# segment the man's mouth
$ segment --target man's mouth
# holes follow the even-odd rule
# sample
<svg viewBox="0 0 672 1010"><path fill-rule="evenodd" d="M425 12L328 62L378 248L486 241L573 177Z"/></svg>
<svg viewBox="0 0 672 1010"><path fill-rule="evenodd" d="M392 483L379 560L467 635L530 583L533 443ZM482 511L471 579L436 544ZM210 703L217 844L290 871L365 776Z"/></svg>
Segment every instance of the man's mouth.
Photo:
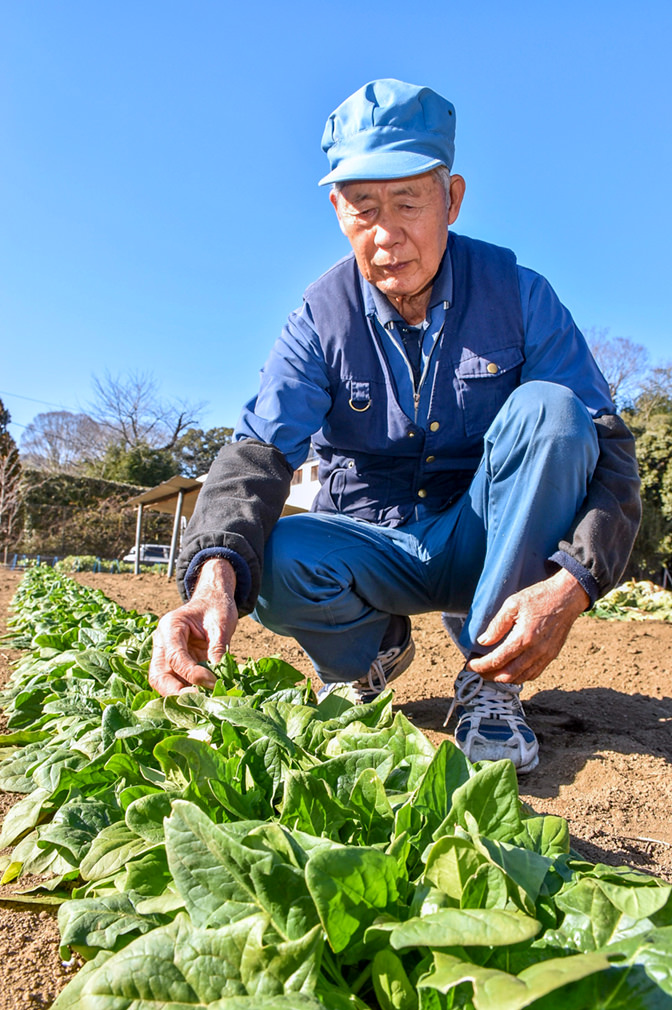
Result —
<svg viewBox="0 0 672 1010"><path fill-rule="evenodd" d="M401 263L388 264L384 264L379 268L387 273L392 274L396 274L404 270L408 266L408 262L399 262Z"/></svg>

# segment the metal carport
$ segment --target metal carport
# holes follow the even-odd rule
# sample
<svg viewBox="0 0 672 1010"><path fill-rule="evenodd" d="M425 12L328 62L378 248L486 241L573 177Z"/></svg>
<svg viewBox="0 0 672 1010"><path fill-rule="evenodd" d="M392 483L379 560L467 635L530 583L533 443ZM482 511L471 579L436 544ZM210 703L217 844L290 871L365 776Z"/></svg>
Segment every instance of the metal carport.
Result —
<svg viewBox="0 0 672 1010"><path fill-rule="evenodd" d="M142 525L143 511L145 507L157 511L174 515L168 566L168 577L172 577L174 573L179 537L181 518L190 519L199 493L206 475L198 478L190 478L175 476L129 500L127 504L137 506L136 537L136 554L134 570L138 575L140 563L140 545L142 541Z"/></svg>

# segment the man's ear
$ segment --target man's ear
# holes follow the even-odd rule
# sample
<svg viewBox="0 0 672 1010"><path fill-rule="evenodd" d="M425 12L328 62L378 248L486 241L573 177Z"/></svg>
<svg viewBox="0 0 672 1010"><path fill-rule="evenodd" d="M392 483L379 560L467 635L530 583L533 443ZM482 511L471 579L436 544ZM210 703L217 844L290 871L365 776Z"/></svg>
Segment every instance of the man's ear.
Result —
<svg viewBox="0 0 672 1010"><path fill-rule="evenodd" d="M346 234L345 230L341 216L339 212L338 195L336 190L332 189L329 194L329 198L336 213L338 220L340 229L343 234Z"/></svg>
<svg viewBox="0 0 672 1010"><path fill-rule="evenodd" d="M465 193L466 185L464 178L457 174L452 174L450 178L450 193L451 201L448 216L448 224L451 225L457 220Z"/></svg>

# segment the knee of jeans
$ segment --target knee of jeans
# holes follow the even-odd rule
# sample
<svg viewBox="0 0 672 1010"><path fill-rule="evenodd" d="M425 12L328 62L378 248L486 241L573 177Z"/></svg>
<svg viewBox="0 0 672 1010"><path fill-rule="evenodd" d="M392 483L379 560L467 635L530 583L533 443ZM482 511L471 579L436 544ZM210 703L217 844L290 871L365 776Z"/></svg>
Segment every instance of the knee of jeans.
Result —
<svg viewBox="0 0 672 1010"><path fill-rule="evenodd" d="M532 422L537 430L546 429L555 437L573 439L586 437L592 442L596 437L593 420L587 408L576 394L569 388L560 384L542 380L534 380L517 387L509 397L493 423L493 429L500 422L508 427L515 418Z"/></svg>

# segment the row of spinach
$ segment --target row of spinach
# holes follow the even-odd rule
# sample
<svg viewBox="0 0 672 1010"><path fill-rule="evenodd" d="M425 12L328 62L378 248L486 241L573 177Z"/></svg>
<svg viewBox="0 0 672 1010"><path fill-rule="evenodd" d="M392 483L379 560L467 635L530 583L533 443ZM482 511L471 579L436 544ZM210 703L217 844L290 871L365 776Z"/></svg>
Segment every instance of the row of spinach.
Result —
<svg viewBox="0 0 672 1010"><path fill-rule="evenodd" d="M80 953L87 963L56 1000L53 1010L414 1010L551 1008L630 1010L672 1007L672 886L639 872L583 862L570 850L567 824L559 817L537 815L519 801L515 771L509 761L471 765L447 739L437 749L399 712L393 713L391 691L363 707L334 692L318 707L309 684L285 662L271 658L239 665L229 654L218 667L214 691L190 690L165 700L148 688L146 676L156 617L125 611L101 594L43 567L29 571L16 594L11 625L15 644L26 650L1 698L9 722L0 742L0 788L24 795L3 819L0 847L14 846L2 867L4 881L30 882L46 900L58 901L63 956Z"/></svg>

